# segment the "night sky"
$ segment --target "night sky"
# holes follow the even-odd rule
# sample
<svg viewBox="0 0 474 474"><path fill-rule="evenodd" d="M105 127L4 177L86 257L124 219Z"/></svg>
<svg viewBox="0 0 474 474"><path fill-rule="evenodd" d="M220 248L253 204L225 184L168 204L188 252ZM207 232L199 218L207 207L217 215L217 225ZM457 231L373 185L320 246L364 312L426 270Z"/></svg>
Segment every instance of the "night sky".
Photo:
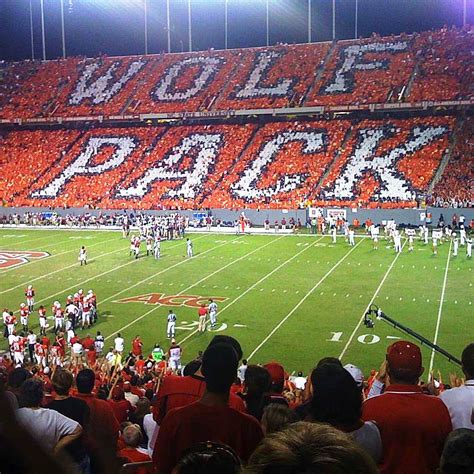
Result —
<svg viewBox="0 0 474 474"><path fill-rule="evenodd" d="M96 56L101 53L112 55L144 54L144 0L64 0L67 50L67 56ZM462 25L463 0L359 0L359 36L366 37L375 32L385 35L433 29L446 25ZM0 58L8 60L31 58L29 0L0 0ZM228 0L228 48L263 46L266 42L265 20L266 16L266 0ZM307 42L308 0L270 0L270 45L278 42L295 43ZM224 49L224 0L192 0L192 24L193 50ZM149 53L158 53L166 50L166 0L148 0L148 17ZM47 59L53 59L62 55L61 44L60 0L44 0ZM171 49L178 52L188 50L187 0L171 0ZM312 41L326 41L332 39L332 0L312 0ZM336 39L354 38L354 12L355 0L336 0ZM35 52L37 58L41 56L40 0L32 0ZM474 24L474 0L467 0L468 10L468 23Z"/></svg>

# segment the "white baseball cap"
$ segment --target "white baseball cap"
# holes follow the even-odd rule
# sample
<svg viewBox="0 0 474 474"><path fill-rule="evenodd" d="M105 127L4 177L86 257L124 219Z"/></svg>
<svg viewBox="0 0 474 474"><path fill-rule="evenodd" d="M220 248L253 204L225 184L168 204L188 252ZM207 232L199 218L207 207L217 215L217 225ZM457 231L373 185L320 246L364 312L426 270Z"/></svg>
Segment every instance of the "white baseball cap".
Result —
<svg viewBox="0 0 474 474"><path fill-rule="evenodd" d="M355 381L359 387L362 387L362 385L364 381L364 376L361 370L356 366L352 364L346 364L345 366L344 364L344 369L348 371Z"/></svg>

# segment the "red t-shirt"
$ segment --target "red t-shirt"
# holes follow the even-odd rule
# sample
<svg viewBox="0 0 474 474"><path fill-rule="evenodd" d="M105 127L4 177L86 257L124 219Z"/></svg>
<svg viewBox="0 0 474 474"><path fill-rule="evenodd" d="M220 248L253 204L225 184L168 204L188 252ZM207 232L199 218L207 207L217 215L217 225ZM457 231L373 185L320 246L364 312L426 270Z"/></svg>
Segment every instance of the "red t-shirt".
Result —
<svg viewBox="0 0 474 474"><path fill-rule="evenodd" d="M207 313L207 308L205 307L200 307L198 311L199 316L205 316Z"/></svg>
<svg viewBox="0 0 474 474"><path fill-rule="evenodd" d="M141 374L143 373L143 369L145 364L145 361L140 359L135 362L135 367L138 373Z"/></svg>
<svg viewBox="0 0 474 474"><path fill-rule="evenodd" d="M81 343L85 349L90 350L95 348L95 343L93 339L89 337L85 337L81 342ZM71 341L72 343L72 340Z"/></svg>
<svg viewBox="0 0 474 474"><path fill-rule="evenodd" d="M110 399L106 401L112 409L114 413L115 417L120 424L128 419L128 414L132 411L132 407L131 403L127 400L114 400Z"/></svg>
<svg viewBox="0 0 474 474"><path fill-rule="evenodd" d="M127 459L131 463L151 461L151 459L148 455L141 452L134 448L126 447L120 450L119 450L117 454L119 457ZM135 470L134 473L137 474L147 474L147 469L144 467Z"/></svg>
<svg viewBox="0 0 474 474"><path fill-rule="evenodd" d="M442 400L434 396L423 394L420 387L415 385L394 385L389 386L383 394L366 400L363 406L363 421L376 421L381 435L383 450L382 462L379 467L381 473L426 474L436 472L446 437L452 430L450 415Z"/></svg>
<svg viewBox="0 0 474 474"><path fill-rule="evenodd" d="M199 402L174 410L168 413L160 427L153 454L153 463L160 474L170 474L184 450L198 443L208 441L219 442L230 446L245 463L263 438L263 433L260 425L256 419L248 415L226 406L221 407L207 406Z"/></svg>
<svg viewBox="0 0 474 474"><path fill-rule="evenodd" d="M88 404L90 411L90 424L89 429L86 429L86 435L85 440L88 447L93 452L104 448L104 443L110 443L109 447L115 451L119 429L119 424L112 409L106 401L98 399L92 394L75 393L74 397L84 400Z"/></svg>
<svg viewBox="0 0 474 474"><path fill-rule="evenodd" d="M153 416L156 422L160 425L166 415L170 410L186 406L199 400L202 396L206 388L206 384L204 378L196 375L182 377L174 376L169 376L164 378L161 385L155 402L153 402ZM229 402L229 406L240 412L246 412L245 404L241 398L230 392Z"/></svg>
<svg viewBox="0 0 474 474"><path fill-rule="evenodd" d="M142 343L140 339L134 339L132 342L132 353L136 356L138 356L142 354Z"/></svg>

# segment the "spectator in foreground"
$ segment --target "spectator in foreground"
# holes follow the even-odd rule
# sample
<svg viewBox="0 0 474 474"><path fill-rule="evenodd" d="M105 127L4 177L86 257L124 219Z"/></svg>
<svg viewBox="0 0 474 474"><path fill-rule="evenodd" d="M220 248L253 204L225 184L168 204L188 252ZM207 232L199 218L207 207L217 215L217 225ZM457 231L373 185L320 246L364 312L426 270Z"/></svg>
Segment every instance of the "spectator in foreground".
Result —
<svg viewBox="0 0 474 474"><path fill-rule="evenodd" d="M262 418L261 423L263 431L266 436L274 432L283 430L289 425L298 421L298 418L294 411L282 404L270 404L265 407Z"/></svg>
<svg viewBox="0 0 474 474"><path fill-rule="evenodd" d="M468 429L462 428L453 431L447 437L441 458L440 467L441 474L472 474L474 471L474 431Z"/></svg>
<svg viewBox="0 0 474 474"><path fill-rule="evenodd" d="M318 422L327 423L349 434L376 462L380 461L382 453L382 443L379 430L373 421L362 422L362 385L358 386L353 377L346 369L334 364L327 364L315 369L312 376L313 384L313 394L310 404L310 420Z"/></svg>
<svg viewBox="0 0 474 474"><path fill-rule="evenodd" d="M71 419L78 423L86 430L89 422L90 414L90 410L86 402L77 398L71 397L69 393L73 383L73 376L70 371L62 369L57 369L53 375L52 382L56 395L55 399L47 405L47 408L54 410ZM84 440L81 438L76 440L67 447L67 451L71 458L77 465L80 472L89 472L90 460L84 446Z"/></svg>
<svg viewBox="0 0 474 474"><path fill-rule="evenodd" d="M41 408L44 392L42 382L37 379L29 379L24 382L20 390L20 402L21 408L15 413L18 420L37 440L41 444L48 450L56 454L69 445L80 437L82 433L82 428L78 423L54 410Z"/></svg>
<svg viewBox="0 0 474 474"><path fill-rule="evenodd" d="M247 461L253 451L263 437L263 432L258 422L252 417L229 407L229 398L230 388L234 380L238 365L238 360L235 350L228 344L217 343L208 347L203 356L201 369L206 381L206 389L200 400L187 406L169 412L160 427L153 455L153 460L158 472L162 474L167 474L171 472L185 450L199 442L214 441L223 443L231 447L243 461Z"/></svg>
<svg viewBox="0 0 474 474"><path fill-rule="evenodd" d="M470 343L463 351L461 359L463 372L466 378L464 385L444 391L440 396L447 407L449 411L453 427L453 429L464 428L474 430L474 343Z"/></svg>
<svg viewBox="0 0 474 474"><path fill-rule="evenodd" d="M95 380L95 373L90 369L83 369L77 374L76 381L77 393L76 397L81 399L86 402L90 410L90 422L86 433L86 444L91 460L91 468L93 473L106 473L113 472L113 468L115 460L116 447L119 429L119 424L112 409L106 401L96 398L92 392L94 388Z"/></svg>
<svg viewBox="0 0 474 474"><path fill-rule="evenodd" d="M244 388L242 396L243 400L245 401L247 413L253 416L259 421L261 420L265 406L265 396L269 391L272 383L270 374L266 368L256 365L248 365L245 374Z"/></svg>
<svg viewBox="0 0 474 474"><path fill-rule="evenodd" d="M186 451L174 469L172 474L239 474L241 466L239 458L231 448L223 444L208 442L197 444Z"/></svg>
<svg viewBox="0 0 474 474"><path fill-rule="evenodd" d="M309 473L340 474L374 474L378 472L375 464L367 453L347 435L329 425L304 422L299 422L289 426L285 430L274 433L265 438L252 455L247 466L243 471L243 474Z"/></svg>
<svg viewBox="0 0 474 474"><path fill-rule="evenodd" d="M199 367L195 367L195 371L192 375L183 377L165 377L160 385L160 389L153 404L153 416L158 425L160 425L168 412L175 408L179 408L193 403L199 400L204 393L206 386L200 362ZM234 351L240 361L242 355L242 350L238 341L230 336L218 335L213 337L208 347L218 343L228 344ZM245 413L245 405L241 398L231 392L229 399L229 406Z"/></svg>
<svg viewBox="0 0 474 474"><path fill-rule="evenodd" d="M418 474L435 472L439 465L440 458L446 438L452 430L452 426L448 410L442 401L437 397L424 394L418 383L419 379L423 372L421 351L417 345L407 341L398 341L388 348L387 357L387 373L390 383L383 394L369 399L363 404L363 419L367 421L374 420L377 424L381 433L383 449L382 461L379 467L382 473L402 472L406 474Z"/></svg>
<svg viewBox="0 0 474 474"><path fill-rule="evenodd" d="M139 426L135 424L130 424L123 429L122 438L126 446L119 451L118 452L118 456L125 459L129 462L143 462L150 461L151 459L148 454L144 454L144 453L138 450L139 445L142 440L142 435L141 430Z"/></svg>

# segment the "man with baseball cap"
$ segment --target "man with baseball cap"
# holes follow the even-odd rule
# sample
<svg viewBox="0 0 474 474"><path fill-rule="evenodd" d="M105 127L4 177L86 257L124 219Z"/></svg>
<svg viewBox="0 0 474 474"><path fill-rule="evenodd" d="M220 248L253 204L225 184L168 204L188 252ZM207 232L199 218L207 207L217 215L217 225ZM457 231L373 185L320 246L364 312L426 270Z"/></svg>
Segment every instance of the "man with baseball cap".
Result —
<svg viewBox="0 0 474 474"><path fill-rule="evenodd" d="M452 426L448 410L439 398L423 393L418 381L423 372L421 351L417 345L407 341L398 341L388 348L386 359L388 381L383 394L368 399L363 406L363 419L367 421L372 420L376 422L381 432L383 451L382 461L379 467L381 473L391 473L418 474L435 472L438 467L445 439L452 430Z"/></svg>

